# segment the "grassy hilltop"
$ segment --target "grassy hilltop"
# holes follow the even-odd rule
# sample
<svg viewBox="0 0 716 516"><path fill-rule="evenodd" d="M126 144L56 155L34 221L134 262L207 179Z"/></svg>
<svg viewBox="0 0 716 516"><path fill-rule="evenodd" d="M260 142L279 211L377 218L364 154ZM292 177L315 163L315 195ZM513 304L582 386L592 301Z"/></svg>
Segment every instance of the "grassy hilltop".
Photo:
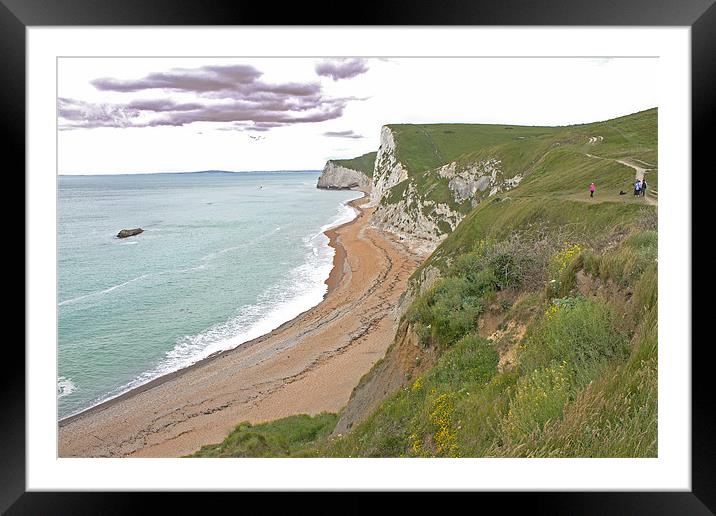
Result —
<svg viewBox="0 0 716 516"><path fill-rule="evenodd" d="M329 161L335 164L347 168L360 171L368 177L372 177L373 173L374 165L377 152L372 152L350 159L343 159L341 160L335 159Z"/></svg>
<svg viewBox="0 0 716 516"><path fill-rule="evenodd" d="M450 195L445 181L432 172L451 160L466 163L489 157L501 159L506 177L524 172L524 180L513 190L481 199L475 206L459 206L468 214L412 276L408 311L403 315L396 338L386 354L361 381L350 400L371 395L368 380L378 378L381 364L391 361L404 372L403 387L385 396L380 389L378 408L338 436L333 431L343 414L301 415L259 425L240 424L223 442L203 447L195 456L448 457L653 457L657 455L657 211L654 193L657 187L657 113L654 109L604 122L557 128L453 124L393 126L399 158L426 197ZM614 160L649 164L650 198L641 200L630 195L636 170ZM588 197L587 185L594 180L598 186L595 200ZM396 358L407 351L416 361L404 365Z"/></svg>
<svg viewBox="0 0 716 516"><path fill-rule="evenodd" d="M464 214L471 212L475 203L470 199L457 203L449 191L447 179L438 175L436 169L454 161L459 170L490 159L500 160L502 180L522 175L531 187L520 189L524 195L549 193L563 197L582 197L589 183L596 181L600 200L634 202L631 196L619 196L619 190L629 192L635 176L634 169L616 160L626 160L650 170L647 177L651 197L657 189L657 109L650 110L602 122L559 127L533 127L505 125L444 124L422 125L389 125L395 135L397 159L408 169L409 179L397 185L381 201L387 204L398 202L411 182L415 186L421 198L448 204L453 209ZM477 194L477 201L488 197L489 191Z"/></svg>
<svg viewBox="0 0 716 516"><path fill-rule="evenodd" d="M388 124L396 136L398 158L412 174L427 171L454 160L468 161L478 156L494 152L509 160L511 169L520 164L526 164L532 156L545 152L554 143L570 144L573 151L584 151L589 149L588 140L590 136L603 136L603 140L598 145L602 155L613 158L629 156L656 163L657 155L657 109L648 110L602 122L557 127L475 124Z"/></svg>

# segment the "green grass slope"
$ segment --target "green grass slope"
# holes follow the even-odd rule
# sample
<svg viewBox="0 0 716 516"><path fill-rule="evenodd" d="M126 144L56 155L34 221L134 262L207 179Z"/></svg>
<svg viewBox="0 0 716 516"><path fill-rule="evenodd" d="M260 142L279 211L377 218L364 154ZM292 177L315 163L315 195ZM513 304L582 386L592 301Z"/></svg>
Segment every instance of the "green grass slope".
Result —
<svg viewBox="0 0 716 516"><path fill-rule="evenodd" d="M396 144L396 158L405 165L409 173L418 173L436 168L459 158L463 155L507 143L550 136L555 132L555 128L501 125L471 124L391 124L387 126L393 131Z"/></svg>
<svg viewBox="0 0 716 516"><path fill-rule="evenodd" d="M335 160L329 160L336 164L350 169L357 170L369 177L373 176L374 165L377 152L371 152L351 159Z"/></svg>
<svg viewBox="0 0 716 516"><path fill-rule="evenodd" d="M222 443L201 449L201 456L404 457L656 457L658 448L657 423L657 331L657 206L613 191L633 182L634 170L613 160L629 158L656 164L656 109L605 122L545 130L539 127L523 147L514 141L498 142L495 126L482 126L491 145L466 153L467 142L446 143L451 124L431 133L435 148L427 148L416 128L409 134L421 162L427 163L436 152L471 158L501 148L521 167L530 162L532 170L517 188L481 201L410 278L415 296L401 322L423 347L434 351L438 358L434 366L416 378L406 378L403 387L384 398L374 412L342 436L330 436L339 415L299 416L254 426L241 425ZM426 269L438 269L440 278L427 289L417 289ZM586 186L593 180L598 184L597 197L589 198ZM604 137L599 143L588 143L596 135ZM461 134L478 137L478 130ZM649 181L656 186L656 171Z"/></svg>
<svg viewBox="0 0 716 516"><path fill-rule="evenodd" d="M409 183L414 185L421 199L447 204L454 210L464 214L472 210L476 203L489 197L489 189L459 203L455 201L448 187L448 179L439 176L436 168L455 161L459 170L490 159L499 160L501 172L498 181L521 175L531 187L520 189L523 195L540 194L547 191L564 198L583 199L588 186L593 180L597 185L597 200L607 200L631 203L646 202L630 195L636 171L616 160L632 160L648 169L647 180L652 190L657 190L657 109L645 111L603 122L560 127L539 127L457 124L413 125L389 125L395 134L397 157L409 170L409 180L394 186L383 199L383 203L390 204L400 201ZM619 191L626 191L627 195L620 196Z"/></svg>
<svg viewBox="0 0 716 516"><path fill-rule="evenodd" d="M463 253L431 289L413 303L407 317L425 346L437 346L441 351L437 366L385 400L375 413L344 436L321 441L311 449L316 456L367 457L443 456L448 457L654 457L657 452L657 382L656 231L632 226L616 248L602 251L571 243L561 246L546 240L536 253L533 241L480 243L467 253ZM479 329L480 318L498 316L498 336L490 339ZM514 352L514 364L498 369L499 358L506 348ZM593 288L578 287L577 277L587 277ZM532 289L535 276L539 277L541 288Z"/></svg>
<svg viewBox="0 0 716 516"><path fill-rule="evenodd" d="M205 446L189 457L283 457L298 456L302 450L315 444L317 440L325 438L331 432L337 421L337 415L328 413L323 413L316 416L297 415L258 425L252 425L246 422L239 424L222 443Z"/></svg>
<svg viewBox="0 0 716 516"><path fill-rule="evenodd" d="M490 152L497 151L511 162L510 168L523 167L545 152L555 143L568 146L573 150L587 152L598 148L601 155L611 158L620 158L629 155L657 165L657 108L652 109L605 121L594 123L552 127L476 124L391 124L387 126L393 131L396 142L396 158L407 167L409 174L417 174L457 160L465 162ZM589 144L589 137L602 136L597 144Z"/></svg>

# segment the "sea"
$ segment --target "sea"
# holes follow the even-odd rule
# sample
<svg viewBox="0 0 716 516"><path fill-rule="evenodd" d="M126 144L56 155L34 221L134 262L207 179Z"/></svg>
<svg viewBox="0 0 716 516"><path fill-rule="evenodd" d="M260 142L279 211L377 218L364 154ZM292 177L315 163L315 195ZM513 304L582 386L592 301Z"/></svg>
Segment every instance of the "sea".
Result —
<svg viewBox="0 0 716 516"><path fill-rule="evenodd" d="M161 376L186 367L214 353L234 348L266 333L319 303L325 295L334 253L323 231L354 219L357 212L346 203L362 196L362 192L316 189L319 171L292 172L221 172L72 176L59 176L57 244L58 288L58 340L57 383L58 420L73 415ZM125 239L115 237L121 229L141 227L145 232Z"/></svg>

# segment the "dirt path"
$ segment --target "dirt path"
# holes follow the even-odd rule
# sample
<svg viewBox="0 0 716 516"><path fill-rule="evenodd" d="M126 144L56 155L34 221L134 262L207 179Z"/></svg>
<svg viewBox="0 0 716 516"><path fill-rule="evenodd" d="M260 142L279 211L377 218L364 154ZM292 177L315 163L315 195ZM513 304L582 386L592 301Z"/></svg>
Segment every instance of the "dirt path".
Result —
<svg viewBox="0 0 716 516"><path fill-rule="evenodd" d="M613 160L621 164L634 169L635 171L635 180L639 180L642 181L647 170L647 168L641 167L634 163L624 160Z"/></svg>
<svg viewBox="0 0 716 516"><path fill-rule="evenodd" d="M400 245L368 226L373 209L364 209L356 220L336 230L337 244L345 248L345 261L341 264L342 278L322 303L267 335L172 375L87 412L63 424L59 430L59 456L109 457L130 456L157 457L174 457L189 454L203 445L219 442L241 421L259 422L301 413L315 414L324 411L338 411L344 406L358 381L386 351L394 338L395 322L392 311L418 261L404 253Z"/></svg>
<svg viewBox="0 0 716 516"><path fill-rule="evenodd" d="M638 180L643 181L645 175L648 171L657 169L656 165L651 165L641 160L634 158L628 158L623 160L601 157L587 153L586 156L593 158L614 161L635 170L635 181ZM649 195L650 192L647 189L647 194L643 197L648 205L656 205L658 204L656 199ZM647 168L633 162L638 162L650 168Z"/></svg>

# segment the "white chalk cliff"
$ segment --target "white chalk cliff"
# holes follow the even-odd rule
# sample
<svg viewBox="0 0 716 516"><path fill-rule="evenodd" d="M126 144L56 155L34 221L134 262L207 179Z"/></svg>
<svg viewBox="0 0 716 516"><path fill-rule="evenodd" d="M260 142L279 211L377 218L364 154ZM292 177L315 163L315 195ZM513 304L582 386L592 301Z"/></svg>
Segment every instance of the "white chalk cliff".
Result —
<svg viewBox="0 0 716 516"><path fill-rule="evenodd" d="M366 192L370 192L372 187L372 179L360 171L345 167L332 161L328 161L325 166L318 180L317 187L324 189L358 189Z"/></svg>
<svg viewBox="0 0 716 516"><path fill-rule="evenodd" d="M380 145L376 157L373 175L373 188L371 196L371 205L377 205L388 190L399 183L408 179L408 172L404 165L397 160L395 139L392 130L387 126L383 126L381 130L380 139Z"/></svg>
<svg viewBox="0 0 716 516"><path fill-rule="evenodd" d="M453 161L427 172L433 177L446 182L452 198L451 202L438 202L431 197L431 189L424 186L420 189L414 178L409 175L407 167L398 159L396 136L389 126L382 126L380 136L380 145L375 158L372 178L360 171L345 166L339 162L328 161L318 181L318 188L335 189L359 189L370 193L369 206L376 208L372 217L372 226L394 233L410 250L422 254L429 254L454 230L467 213L483 199L515 187L522 181L523 175L517 175L509 179L504 177L501 161L495 156L477 161L465 163Z"/></svg>

